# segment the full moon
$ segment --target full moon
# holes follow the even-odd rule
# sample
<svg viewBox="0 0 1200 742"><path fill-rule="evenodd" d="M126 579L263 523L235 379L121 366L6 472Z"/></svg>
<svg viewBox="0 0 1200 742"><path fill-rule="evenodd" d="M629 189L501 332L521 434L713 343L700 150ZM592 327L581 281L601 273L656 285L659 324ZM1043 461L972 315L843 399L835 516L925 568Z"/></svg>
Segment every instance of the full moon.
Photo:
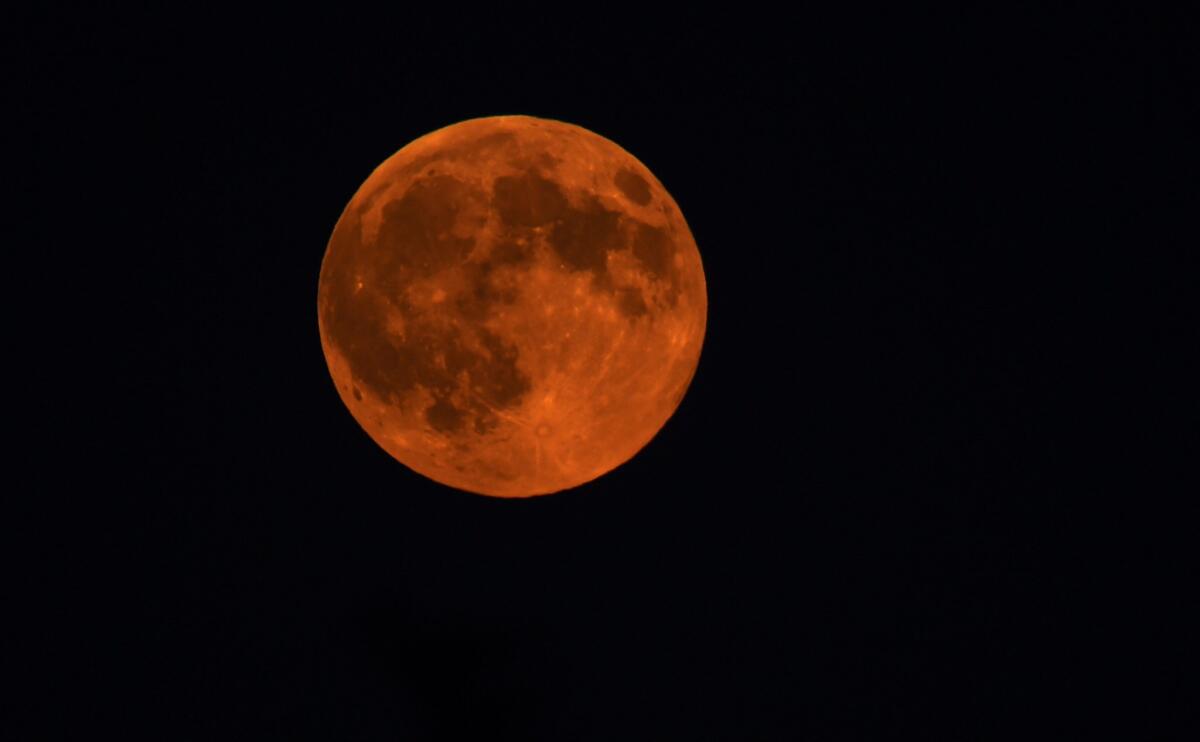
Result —
<svg viewBox="0 0 1200 742"><path fill-rule="evenodd" d="M657 178L637 159L610 140L572 124L522 115L465 120L411 141L374 170L350 200L333 230L320 270L317 307L321 343L336 390L356 421L381 448L412 470L450 487L496 497L526 497L557 492L589 482L631 459L658 433L679 405L696 371L706 328L707 292L699 250L679 208Z"/></svg>

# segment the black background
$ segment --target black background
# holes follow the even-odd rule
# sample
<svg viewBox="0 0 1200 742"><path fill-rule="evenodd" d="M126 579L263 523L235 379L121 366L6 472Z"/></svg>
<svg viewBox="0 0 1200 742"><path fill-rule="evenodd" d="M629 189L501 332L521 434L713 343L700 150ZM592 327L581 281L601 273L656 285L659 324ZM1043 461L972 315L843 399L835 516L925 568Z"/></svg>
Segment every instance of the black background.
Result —
<svg viewBox="0 0 1200 742"><path fill-rule="evenodd" d="M1095 434L1137 404L1117 390L1134 345L1165 339L1165 325L1137 323L1124 307L1154 301L1194 280L1185 272L1153 283L1137 272L1139 258L1195 248L1167 215L1195 213L1198 115L1194 24L1160 12L823 13L691 18L660 24L612 10L561 7L534 20L462 8L458 18L374 18L351 11L299 17L55 19L19 59L17 106L33 114L34 142L56 151L46 174L92 195L77 211L58 212L50 258L97 271L78 296L98 299L72 312L73 337L106 381L85 447L98 456L83 485L56 488L52 506L89 538L52 528L41 542L70 606L43 638L57 672L42 721L152 730L158 739L291 739L754 740L905 737L943 732L965 739L1062 732L1120 713L1169 729L1177 712L1134 702L1101 703L1101 694L1172 670L1122 675L1111 664L1136 634L1114 619L1135 599L1113 586L1141 581L1106 519L1122 509L1092 484L1129 453L1126 442ZM638 457L597 481L558 496L506 502L449 490L406 470L374 445L343 407L328 376L318 336L315 301L319 264L339 212L373 168L414 137L467 118L510 112L572 121L615 141L645 162L678 201L702 251L709 291L708 333L696 378L677 413ZM56 446L84 446L57 428Z"/></svg>

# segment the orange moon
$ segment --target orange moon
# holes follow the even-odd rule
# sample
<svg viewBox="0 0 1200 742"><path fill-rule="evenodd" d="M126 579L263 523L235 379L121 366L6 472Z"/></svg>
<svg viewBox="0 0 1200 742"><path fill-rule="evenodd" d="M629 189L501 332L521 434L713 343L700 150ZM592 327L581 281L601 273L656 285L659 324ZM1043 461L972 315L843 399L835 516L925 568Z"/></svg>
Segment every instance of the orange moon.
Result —
<svg viewBox="0 0 1200 742"><path fill-rule="evenodd" d="M525 497L562 491L595 479L630 459L656 435L679 405L695 373L705 333L707 308L705 277L697 245L675 201L643 163L611 141L576 125L524 115L473 119L439 129L408 144L381 164L356 191L334 228L321 266L317 302L320 337L330 372L342 401L369 436L395 459L424 476L452 487L492 497Z"/></svg>

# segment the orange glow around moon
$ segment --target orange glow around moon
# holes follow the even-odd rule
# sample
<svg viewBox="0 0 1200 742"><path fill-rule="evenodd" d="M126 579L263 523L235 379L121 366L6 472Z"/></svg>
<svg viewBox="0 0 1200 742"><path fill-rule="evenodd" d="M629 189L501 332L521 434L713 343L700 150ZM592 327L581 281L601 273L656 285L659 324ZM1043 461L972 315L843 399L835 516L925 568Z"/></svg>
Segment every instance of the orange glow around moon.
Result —
<svg viewBox="0 0 1200 742"><path fill-rule="evenodd" d="M336 225L322 264L317 295L320 337L331 374L343 402L374 441L400 462L435 481L471 492L500 497L522 497L557 492L595 479L631 458L653 438L677 408L695 372L705 332L707 305L705 278L696 243L675 201L644 165L613 142L575 125L524 116L472 119L435 131L410 143L379 166L353 196Z"/></svg>

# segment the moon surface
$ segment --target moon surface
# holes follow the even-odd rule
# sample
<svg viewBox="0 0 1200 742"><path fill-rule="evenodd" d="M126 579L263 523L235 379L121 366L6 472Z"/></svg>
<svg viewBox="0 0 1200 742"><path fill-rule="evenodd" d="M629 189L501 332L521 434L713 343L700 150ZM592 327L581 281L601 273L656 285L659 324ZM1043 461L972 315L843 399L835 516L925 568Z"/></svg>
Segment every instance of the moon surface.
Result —
<svg viewBox="0 0 1200 742"><path fill-rule="evenodd" d="M705 277L696 243L676 203L647 167L614 143L579 126L525 115L472 119L437 130L408 144L378 167L355 193L336 224L321 266L317 299L320 336L331 376L346 407L374 441L402 464L438 482L476 494L522 498L565 490L597 478L631 458L654 437L677 408L695 374L705 333L707 306Z"/></svg>

